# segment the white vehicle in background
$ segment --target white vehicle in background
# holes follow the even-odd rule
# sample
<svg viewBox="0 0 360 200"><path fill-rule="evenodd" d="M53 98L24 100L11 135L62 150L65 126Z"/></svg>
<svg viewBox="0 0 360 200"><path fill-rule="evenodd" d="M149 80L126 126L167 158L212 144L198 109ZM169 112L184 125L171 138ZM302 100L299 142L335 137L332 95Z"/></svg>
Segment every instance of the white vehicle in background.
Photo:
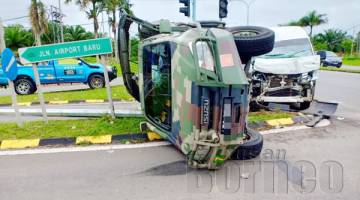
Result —
<svg viewBox="0 0 360 200"><path fill-rule="evenodd" d="M288 27L279 27L271 28L275 33L275 45L273 50L269 53L253 58L247 65L245 70L247 71L252 83L252 101L261 105L265 105L271 102L274 103L285 103L293 105L300 109L305 109L309 107L314 97L316 81L318 78L318 71L320 67L320 57L315 53L309 37L305 30L303 28L294 26Z"/></svg>

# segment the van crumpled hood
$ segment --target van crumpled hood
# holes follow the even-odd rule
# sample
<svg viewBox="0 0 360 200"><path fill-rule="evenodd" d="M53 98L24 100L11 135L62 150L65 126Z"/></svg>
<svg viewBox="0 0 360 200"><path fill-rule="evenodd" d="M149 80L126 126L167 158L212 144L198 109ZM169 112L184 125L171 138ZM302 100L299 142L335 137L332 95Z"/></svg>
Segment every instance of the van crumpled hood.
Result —
<svg viewBox="0 0 360 200"><path fill-rule="evenodd" d="M253 66L253 70L258 71L263 73L280 74L299 74L308 72L316 70L319 70L320 66L320 57L317 55L313 56L311 56L292 58L282 58L272 59L256 58L254 63Z"/></svg>

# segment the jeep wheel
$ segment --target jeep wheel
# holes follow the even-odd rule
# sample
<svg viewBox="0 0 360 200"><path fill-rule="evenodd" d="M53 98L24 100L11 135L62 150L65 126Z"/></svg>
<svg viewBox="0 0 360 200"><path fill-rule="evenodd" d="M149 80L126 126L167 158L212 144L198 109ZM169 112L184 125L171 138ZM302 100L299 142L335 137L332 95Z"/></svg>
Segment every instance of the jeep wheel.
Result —
<svg viewBox="0 0 360 200"><path fill-rule="evenodd" d="M246 160L254 158L260 155L263 145L263 136L258 132L254 130L247 128L247 132L246 134L248 135L249 139L246 141L235 150L231 156L231 159L234 160Z"/></svg>
<svg viewBox="0 0 360 200"><path fill-rule="evenodd" d="M19 95L26 95L35 93L36 89L36 87L34 83L30 80L25 78L20 78L14 81L15 92Z"/></svg>
<svg viewBox="0 0 360 200"><path fill-rule="evenodd" d="M88 84L91 89L94 89L101 88L105 87L105 81L103 76L102 75L94 74L96 75L91 75L89 78Z"/></svg>
<svg viewBox="0 0 360 200"><path fill-rule="evenodd" d="M240 26L236 27L232 27L227 29L233 34L239 55L243 63L247 63L253 56L257 56L265 54L271 51L274 47L275 33L271 30L263 27L249 26Z"/></svg>

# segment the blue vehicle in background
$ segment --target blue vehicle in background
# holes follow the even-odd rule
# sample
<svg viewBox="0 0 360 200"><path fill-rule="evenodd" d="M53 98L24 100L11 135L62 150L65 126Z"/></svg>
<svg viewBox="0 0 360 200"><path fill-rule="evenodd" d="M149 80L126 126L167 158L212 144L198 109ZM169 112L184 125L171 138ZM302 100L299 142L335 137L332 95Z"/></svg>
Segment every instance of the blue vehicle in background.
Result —
<svg viewBox="0 0 360 200"><path fill-rule="evenodd" d="M103 73L103 69L101 64L90 64L81 59L78 59L78 62L74 64L59 64L59 61L56 60L47 62L44 64L38 64L38 70L41 84L50 84L73 83L81 83L88 84L90 88L94 89L99 88L105 87L105 81ZM36 92L37 88L35 82L34 72L33 71L32 66L24 66L19 63L18 68L18 75L14 83L15 90L17 94L21 95L32 94ZM106 68L108 72L110 81L111 81L117 77L117 68L108 66ZM8 81L3 72L0 68L0 86L4 87L8 87Z"/></svg>

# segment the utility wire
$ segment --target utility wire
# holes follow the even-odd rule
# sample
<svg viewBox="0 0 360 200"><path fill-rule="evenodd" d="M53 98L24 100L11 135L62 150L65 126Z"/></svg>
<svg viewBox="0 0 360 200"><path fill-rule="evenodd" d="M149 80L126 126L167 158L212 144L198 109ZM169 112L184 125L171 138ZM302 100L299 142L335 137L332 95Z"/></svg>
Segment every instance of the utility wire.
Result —
<svg viewBox="0 0 360 200"><path fill-rule="evenodd" d="M6 19L2 20L5 22L6 21L12 21L25 18L28 18L30 16L20 16L22 17L18 17Z"/></svg>

